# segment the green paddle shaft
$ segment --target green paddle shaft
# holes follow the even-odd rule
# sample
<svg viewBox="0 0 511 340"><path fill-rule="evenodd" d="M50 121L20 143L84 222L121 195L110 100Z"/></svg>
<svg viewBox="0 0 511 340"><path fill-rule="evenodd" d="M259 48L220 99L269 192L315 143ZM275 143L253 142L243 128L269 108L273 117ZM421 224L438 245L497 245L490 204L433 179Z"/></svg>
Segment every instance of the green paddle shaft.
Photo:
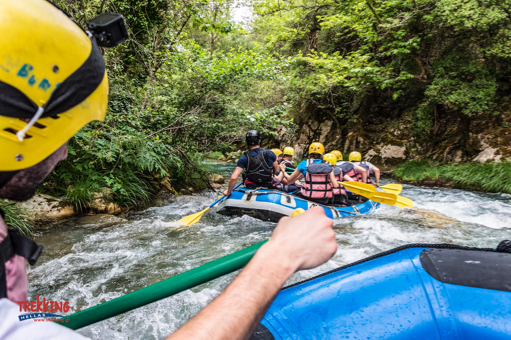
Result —
<svg viewBox="0 0 511 340"><path fill-rule="evenodd" d="M256 252L267 240L265 240L208 263L165 280L117 298L81 311L66 317L70 321L62 324L71 329L75 330L118 315L146 305L171 296L209 281L243 268L249 262Z"/></svg>

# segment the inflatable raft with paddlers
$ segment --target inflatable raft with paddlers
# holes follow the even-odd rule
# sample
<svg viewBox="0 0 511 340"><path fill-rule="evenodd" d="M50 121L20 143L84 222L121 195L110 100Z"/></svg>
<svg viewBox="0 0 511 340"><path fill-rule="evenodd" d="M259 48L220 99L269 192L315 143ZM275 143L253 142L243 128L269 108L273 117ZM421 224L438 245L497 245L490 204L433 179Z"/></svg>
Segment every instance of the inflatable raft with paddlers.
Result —
<svg viewBox="0 0 511 340"><path fill-rule="evenodd" d="M511 339L511 241L502 241L496 250L487 248L472 248L446 244L414 244L403 246L378 254L287 287L281 291L270 307L252 336L250 340L296 339L393 339L397 340L408 339L450 340L459 339L489 339L496 340Z"/></svg>
<svg viewBox="0 0 511 340"><path fill-rule="evenodd" d="M320 206L324 209L327 216L331 218L336 218L369 214L379 207L381 204L370 200L362 198L362 202L349 206L322 205L288 193L271 189L256 189L240 188L233 191L231 195L222 199L217 206L217 212L224 215L233 216L248 215L266 221L278 222L281 217L286 216L291 216L294 210L300 208L306 210L315 206Z"/></svg>

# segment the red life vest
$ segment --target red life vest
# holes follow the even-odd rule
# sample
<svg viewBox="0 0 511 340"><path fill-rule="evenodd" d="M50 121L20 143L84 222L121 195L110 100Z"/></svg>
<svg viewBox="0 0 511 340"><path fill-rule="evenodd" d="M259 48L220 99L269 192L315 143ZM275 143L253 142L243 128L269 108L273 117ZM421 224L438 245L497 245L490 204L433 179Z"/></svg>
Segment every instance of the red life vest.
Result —
<svg viewBox="0 0 511 340"><path fill-rule="evenodd" d="M334 169L334 175L335 177L338 182L342 182L343 180L343 174L342 169L338 168L340 167L335 166ZM341 185L340 184L339 188L333 188L333 194L336 195L346 195L346 191L344 187Z"/></svg>
<svg viewBox="0 0 511 340"><path fill-rule="evenodd" d="M330 182L329 176L332 171L332 166L328 163L323 161L322 163L314 163L312 159L308 159L306 172L305 181L302 186L301 191L302 196L315 199L332 198L333 196L332 186Z"/></svg>
<svg viewBox="0 0 511 340"><path fill-rule="evenodd" d="M339 167L345 175L347 175L356 181L356 171L354 170L354 166L352 163L348 162L345 162L341 164L340 163Z"/></svg>

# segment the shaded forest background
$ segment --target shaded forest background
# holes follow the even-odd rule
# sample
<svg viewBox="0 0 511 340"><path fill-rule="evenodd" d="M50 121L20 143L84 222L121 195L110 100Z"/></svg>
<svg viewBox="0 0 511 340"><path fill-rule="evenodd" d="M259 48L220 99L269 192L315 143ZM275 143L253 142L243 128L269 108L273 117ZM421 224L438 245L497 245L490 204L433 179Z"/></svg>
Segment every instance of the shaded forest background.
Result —
<svg viewBox="0 0 511 340"><path fill-rule="evenodd" d="M411 0L367 1L354 0L298 1L267 0L239 2L220 0L55 0L57 4L84 26L86 21L103 12L121 13L126 19L130 39L114 49L104 50L110 82L109 107L106 122L89 124L70 141L68 159L59 165L41 191L57 197L64 196L78 210L86 210L97 192L109 187L113 202L126 206L147 202L159 189L174 190L205 186L199 161L209 153L227 154L242 147L245 131L256 128L264 133L267 147L293 145L300 155L310 142L320 140L330 148L374 154L374 160L392 164L409 158L429 158L444 162L472 160L486 150L490 150L490 159L511 157L510 111L511 43L511 0ZM233 8L240 5L251 7L254 15L246 22L236 22L232 16ZM381 158L380 154L389 146L399 148L398 155Z"/></svg>

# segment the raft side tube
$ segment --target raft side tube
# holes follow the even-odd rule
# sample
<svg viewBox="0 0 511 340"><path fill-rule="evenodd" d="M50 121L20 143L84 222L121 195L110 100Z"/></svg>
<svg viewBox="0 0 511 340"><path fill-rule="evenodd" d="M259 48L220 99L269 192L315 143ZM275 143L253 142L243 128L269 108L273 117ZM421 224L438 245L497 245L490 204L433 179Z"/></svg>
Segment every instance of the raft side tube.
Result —
<svg viewBox="0 0 511 340"><path fill-rule="evenodd" d="M435 340L474 339L511 339L511 254L483 251L440 249L417 247L402 250L379 257L299 283L281 291L260 322L276 339L429 339ZM436 270L448 283L438 280L427 271ZM272 339L261 337L254 333L252 340Z"/></svg>
<svg viewBox="0 0 511 340"><path fill-rule="evenodd" d="M278 190L260 189L242 189L234 191L229 197L223 199L217 206L217 213L229 216L235 216L248 215L266 221L278 222L282 216L291 216L293 211L298 208L306 210L315 206L319 206L323 208L327 217L332 218L346 217L367 214L371 213L380 206L380 204L369 200L363 203L354 206L342 207L329 206L316 203Z"/></svg>

